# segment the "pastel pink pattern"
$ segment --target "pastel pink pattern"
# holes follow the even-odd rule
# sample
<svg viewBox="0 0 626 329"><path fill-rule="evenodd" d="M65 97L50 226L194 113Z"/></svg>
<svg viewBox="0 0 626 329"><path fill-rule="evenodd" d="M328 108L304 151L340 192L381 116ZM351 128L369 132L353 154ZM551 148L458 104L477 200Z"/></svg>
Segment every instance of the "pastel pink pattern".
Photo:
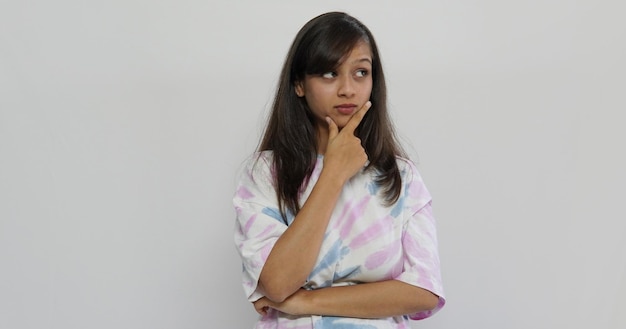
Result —
<svg viewBox="0 0 626 329"><path fill-rule="evenodd" d="M408 321L426 318L440 310L445 304L440 268L435 220L432 212L431 197L413 163L398 157L397 163L401 173L403 188L400 198L393 206L385 207L378 189L372 188L376 173L369 171L361 171L346 183L330 219L319 254L318 261L306 284L306 289L322 289L329 286L349 285L393 279L429 290L439 297L439 303L435 309L403 316L375 319L367 319L313 316L292 316L273 310L258 320L255 329L293 329L332 328L355 329L410 328ZM234 194L233 203L237 215L234 236L235 243L243 264L242 280L245 295L252 302L264 296L257 288L260 272L275 243L287 228L290 221L280 217L273 184L272 151L255 153L248 161ZM323 168L323 157L319 155L312 175L302 191L301 203L305 203Z"/></svg>

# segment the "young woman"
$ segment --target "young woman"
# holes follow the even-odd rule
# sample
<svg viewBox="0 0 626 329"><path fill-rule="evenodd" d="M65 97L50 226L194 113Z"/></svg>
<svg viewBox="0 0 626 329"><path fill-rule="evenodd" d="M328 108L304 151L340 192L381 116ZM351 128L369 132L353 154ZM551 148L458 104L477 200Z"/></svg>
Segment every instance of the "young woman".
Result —
<svg viewBox="0 0 626 329"><path fill-rule="evenodd" d="M360 21L344 13L330 12L312 19L297 34L285 61L270 117L259 150L248 161L233 200L237 216L235 242L243 262L243 285L248 298L261 316L256 328L409 328L408 319L424 319L440 309L445 304L440 274L435 223L432 215L431 198L414 164L406 158L396 140L386 107L386 87L379 53L372 34Z"/></svg>

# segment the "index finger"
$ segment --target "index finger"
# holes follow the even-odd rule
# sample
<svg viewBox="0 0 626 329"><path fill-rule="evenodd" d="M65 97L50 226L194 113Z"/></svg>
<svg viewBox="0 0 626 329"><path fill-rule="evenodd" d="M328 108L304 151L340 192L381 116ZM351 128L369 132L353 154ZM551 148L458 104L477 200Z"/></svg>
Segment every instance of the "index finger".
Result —
<svg viewBox="0 0 626 329"><path fill-rule="evenodd" d="M367 112L371 107L371 103L372 102L368 101L362 106L362 108L355 113L350 119L347 124L343 127L342 132L345 130L348 132L354 133L354 132L364 117Z"/></svg>

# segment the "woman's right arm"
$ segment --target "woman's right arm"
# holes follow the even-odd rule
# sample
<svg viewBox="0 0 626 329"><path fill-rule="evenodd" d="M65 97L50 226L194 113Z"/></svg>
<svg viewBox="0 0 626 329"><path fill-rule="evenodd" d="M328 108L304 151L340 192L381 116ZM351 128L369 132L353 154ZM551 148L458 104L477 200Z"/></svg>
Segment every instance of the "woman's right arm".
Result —
<svg viewBox="0 0 626 329"><path fill-rule="evenodd" d="M276 302L282 302L304 285L308 276L315 264L331 214L344 184L327 171L323 170L318 181L312 191L309 197L291 224L278 239L272 249L265 263L261 272L258 285L264 295L269 299Z"/></svg>
<svg viewBox="0 0 626 329"><path fill-rule="evenodd" d="M308 276L316 263L319 253L330 218L340 194L346 181L363 168L368 158L359 140L353 133L372 104L368 101L350 120L340 132L332 119L328 118L329 130L324 159L324 165L320 176L311 193L292 223L278 239L272 249L264 265L260 275L258 284L260 289L267 298L275 302L281 302L294 293L304 285Z"/></svg>

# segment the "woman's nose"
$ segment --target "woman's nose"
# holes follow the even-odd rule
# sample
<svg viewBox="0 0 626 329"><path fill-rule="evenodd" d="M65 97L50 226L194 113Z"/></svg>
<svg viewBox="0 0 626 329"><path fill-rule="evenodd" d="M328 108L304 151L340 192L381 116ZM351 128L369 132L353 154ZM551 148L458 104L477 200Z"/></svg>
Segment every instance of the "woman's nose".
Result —
<svg viewBox="0 0 626 329"><path fill-rule="evenodd" d="M346 76L347 77L342 77L339 82L338 92L338 96L349 97L355 96L356 90L352 77Z"/></svg>

